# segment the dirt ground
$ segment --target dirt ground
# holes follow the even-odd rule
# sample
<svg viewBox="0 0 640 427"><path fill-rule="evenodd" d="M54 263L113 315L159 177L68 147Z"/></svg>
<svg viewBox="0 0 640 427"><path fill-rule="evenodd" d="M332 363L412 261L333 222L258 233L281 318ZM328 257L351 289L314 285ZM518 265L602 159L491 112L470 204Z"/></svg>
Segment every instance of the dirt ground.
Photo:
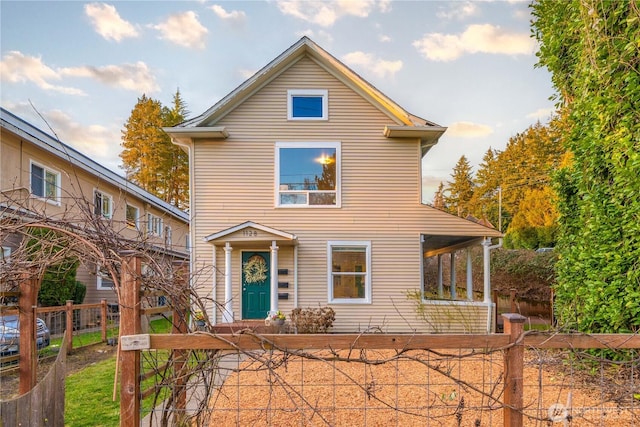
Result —
<svg viewBox="0 0 640 427"><path fill-rule="evenodd" d="M370 363L283 358L273 355L268 359L244 362L239 373L231 373L218 393L213 396L209 406L212 417L209 425L312 426L415 426L486 426L503 425L504 390L502 353L469 357L441 357L433 353L419 352L412 354L413 360L403 359L381 364L377 362L392 356L391 352L366 352ZM524 426L581 426L585 425L612 426L640 425L640 401L634 399L632 389L640 390L637 378L628 383L604 382L600 375L591 376L560 360L539 353L527 352L524 376ZM316 356L332 357L336 354L320 353Z"/></svg>
<svg viewBox="0 0 640 427"><path fill-rule="evenodd" d="M102 343L73 350L71 354L67 356L67 376L97 362L104 360L116 354L117 346L109 346ZM0 400L7 400L18 396L19 384L19 373L17 368L0 376ZM38 382L49 372L50 367L55 361L55 357L51 357L41 361L38 365Z"/></svg>

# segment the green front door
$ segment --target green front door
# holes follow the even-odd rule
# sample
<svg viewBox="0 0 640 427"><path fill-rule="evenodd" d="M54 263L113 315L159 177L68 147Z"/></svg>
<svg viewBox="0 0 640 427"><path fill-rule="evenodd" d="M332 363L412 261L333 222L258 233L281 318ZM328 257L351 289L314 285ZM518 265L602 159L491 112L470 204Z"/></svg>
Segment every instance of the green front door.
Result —
<svg viewBox="0 0 640 427"><path fill-rule="evenodd" d="M270 308L270 256L269 252L242 252L242 319L265 319Z"/></svg>

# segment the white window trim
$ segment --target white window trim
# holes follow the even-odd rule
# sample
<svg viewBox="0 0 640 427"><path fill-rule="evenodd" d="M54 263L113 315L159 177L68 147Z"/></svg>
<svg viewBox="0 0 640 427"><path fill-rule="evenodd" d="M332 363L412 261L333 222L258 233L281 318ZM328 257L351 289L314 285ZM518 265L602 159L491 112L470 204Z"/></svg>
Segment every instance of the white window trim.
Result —
<svg viewBox="0 0 640 427"><path fill-rule="evenodd" d="M147 236L163 237L164 229L164 222L163 218L159 216L149 212L147 212L146 221L146 228ZM152 220L156 218L157 222ZM152 226L150 228L150 222ZM156 228L156 224L158 227Z"/></svg>
<svg viewBox="0 0 640 427"><path fill-rule="evenodd" d="M100 193L104 199L104 197L105 197L109 199L109 209L108 216L105 215L101 208L100 214L99 215L103 218L108 219L112 219L113 217L113 212L114 208L113 201L113 197L111 194L107 193L104 191L97 188L94 188L93 197L93 201L94 211L95 213L95 203L96 193Z"/></svg>
<svg viewBox="0 0 640 427"><path fill-rule="evenodd" d="M332 141L322 142L276 142L274 155L275 161L274 179L275 185L275 206L281 208L304 208L308 209L327 208L341 208L341 142ZM299 204L280 204L280 157L279 150L282 148L336 148L336 205L319 205Z"/></svg>
<svg viewBox="0 0 640 427"><path fill-rule="evenodd" d="M309 120L316 121L328 121L328 90L320 89L291 89L287 91L287 120L297 121L301 120L305 121ZM293 98L297 96L302 97L306 96L315 97L322 96L322 117L293 117Z"/></svg>
<svg viewBox="0 0 640 427"><path fill-rule="evenodd" d="M29 170L30 190L31 194L35 197L39 199L43 200L50 204L60 205L61 193L61 173L54 169L47 167L42 164L32 160L30 160ZM42 177L43 181L43 185L46 185L46 172L52 173L56 175L55 194L54 198L50 198L46 196L41 196L34 194L33 189L32 176L33 178L32 165L42 168L44 176ZM42 189L46 195L46 187Z"/></svg>
<svg viewBox="0 0 640 427"><path fill-rule="evenodd" d="M128 203L126 203L125 212L125 221L128 228L135 228L136 230L140 230L140 208L132 204ZM134 226L131 226L127 217L127 211L129 207L136 209L136 217L134 221Z"/></svg>
<svg viewBox="0 0 640 427"><path fill-rule="evenodd" d="M2 246L2 251L0 254L0 261L7 263L10 261L12 251L11 247Z"/></svg>
<svg viewBox="0 0 640 427"><path fill-rule="evenodd" d="M96 264L96 280L97 290L113 290L115 286L115 282L113 282L106 272L105 273L101 272L101 268L100 264ZM110 283L113 283L113 286L103 286L103 280L105 279L109 280Z"/></svg>
<svg viewBox="0 0 640 427"><path fill-rule="evenodd" d="M372 298L371 273L371 241L327 241L327 279L328 301L329 304L371 304ZM332 246L342 246L365 247L366 251L366 264L365 287L365 298L333 298L332 251Z"/></svg>

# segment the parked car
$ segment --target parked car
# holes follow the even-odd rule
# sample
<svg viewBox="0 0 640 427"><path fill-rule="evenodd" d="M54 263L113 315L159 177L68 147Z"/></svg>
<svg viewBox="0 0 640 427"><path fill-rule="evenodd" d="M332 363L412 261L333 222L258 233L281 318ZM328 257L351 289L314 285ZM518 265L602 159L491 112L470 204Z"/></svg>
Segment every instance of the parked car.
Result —
<svg viewBox="0 0 640 427"><path fill-rule="evenodd" d="M0 317L0 355L4 356L12 354L19 353L19 319L17 315L8 315ZM36 337L37 348L40 349L50 345L50 332L45 322L41 319L37 317L37 333Z"/></svg>

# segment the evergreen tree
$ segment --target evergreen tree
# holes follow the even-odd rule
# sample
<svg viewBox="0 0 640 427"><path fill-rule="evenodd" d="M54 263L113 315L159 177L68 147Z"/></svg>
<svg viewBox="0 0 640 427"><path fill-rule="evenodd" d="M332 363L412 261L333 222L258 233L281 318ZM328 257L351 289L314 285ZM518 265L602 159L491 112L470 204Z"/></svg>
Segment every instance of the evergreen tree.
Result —
<svg viewBox="0 0 640 427"><path fill-rule="evenodd" d="M188 208L188 158L186 153L179 147L173 144L167 134L163 131L162 127L175 125L183 121L188 112L178 90L174 96L172 109L164 108L159 101L149 98L145 95L139 98L126 123L122 132L122 144L123 150L120 155L128 179L165 201L179 208L184 209Z"/></svg>
<svg viewBox="0 0 640 427"><path fill-rule="evenodd" d="M463 154L458 161L451 176L454 179L448 183L448 189L449 195L445 197L448 211L461 217L466 217L470 212L470 202L474 193L474 184L473 180L472 169L466 157Z"/></svg>
<svg viewBox="0 0 640 427"><path fill-rule="evenodd" d="M434 195L433 206L434 207L441 210L446 210L445 196L444 195L445 190L444 183L442 182L441 181L436 192Z"/></svg>

